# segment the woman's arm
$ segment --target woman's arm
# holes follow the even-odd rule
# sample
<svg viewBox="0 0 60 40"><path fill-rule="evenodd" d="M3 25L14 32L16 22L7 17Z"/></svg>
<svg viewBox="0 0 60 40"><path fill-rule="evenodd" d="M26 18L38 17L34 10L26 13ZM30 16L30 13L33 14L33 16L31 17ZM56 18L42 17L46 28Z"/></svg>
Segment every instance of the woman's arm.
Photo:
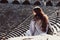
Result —
<svg viewBox="0 0 60 40"><path fill-rule="evenodd" d="M33 35L35 27L34 26L35 21L31 20L31 22L29 28L29 29L31 33L31 35Z"/></svg>
<svg viewBox="0 0 60 40"><path fill-rule="evenodd" d="M32 35L34 32L34 25L35 21L31 20L29 28L30 29L26 31L26 36L32 36Z"/></svg>

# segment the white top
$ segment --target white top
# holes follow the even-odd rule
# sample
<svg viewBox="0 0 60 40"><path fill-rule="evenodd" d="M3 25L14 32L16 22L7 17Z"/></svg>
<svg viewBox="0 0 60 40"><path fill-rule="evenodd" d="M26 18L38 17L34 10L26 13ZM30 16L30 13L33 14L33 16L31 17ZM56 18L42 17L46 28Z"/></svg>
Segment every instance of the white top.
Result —
<svg viewBox="0 0 60 40"><path fill-rule="evenodd" d="M48 20L48 22L46 30L46 32L41 31L41 26L40 28L41 24L40 25L34 24L36 22L33 20L32 19L30 24L29 28L30 26L29 30L26 31L25 35L28 36L34 36L38 35L47 34L48 30L48 26L50 28L53 33L53 34L57 33L57 32L56 28L51 25L50 24ZM34 35L31 34L35 33L34 34Z"/></svg>
<svg viewBox="0 0 60 40"><path fill-rule="evenodd" d="M36 23L36 25L34 20L32 20L29 27L30 27L28 31L26 32L26 36L32 36L33 32L35 37L35 35L37 35L46 34L48 29L49 28L46 28L46 32L41 31L41 27L39 27L43 24L39 25Z"/></svg>

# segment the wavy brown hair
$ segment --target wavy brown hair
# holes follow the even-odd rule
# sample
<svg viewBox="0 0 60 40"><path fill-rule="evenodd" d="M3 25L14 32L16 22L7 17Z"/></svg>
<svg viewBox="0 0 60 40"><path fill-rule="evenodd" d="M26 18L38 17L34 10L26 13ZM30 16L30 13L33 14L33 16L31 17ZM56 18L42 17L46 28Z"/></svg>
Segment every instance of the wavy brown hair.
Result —
<svg viewBox="0 0 60 40"><path fill-rule="evenodd" d="M45 14L44 13L41 8L36 8L32 10L36 13L36 16L35 14L33 18L35 21L40 20L41 20L42 24L42 25L41 28L42 26L42 31L45 32L46 32L46 29L48 21L48 16Z"/></svg>

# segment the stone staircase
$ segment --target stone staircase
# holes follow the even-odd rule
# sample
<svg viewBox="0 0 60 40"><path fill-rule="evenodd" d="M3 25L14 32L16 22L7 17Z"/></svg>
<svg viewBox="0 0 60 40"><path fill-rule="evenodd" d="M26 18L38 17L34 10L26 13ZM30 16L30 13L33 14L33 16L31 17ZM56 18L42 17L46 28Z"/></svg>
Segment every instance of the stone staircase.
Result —
<svg viewBox="0 0 60 40"><path fill-rule="evenodd" d="M11 38L11 37L25 36L25 34L24 34L29 29L29 25L32 18L32 9L34 6L31 5L13 5L13 4L0 4L0 37L3 37L5 35L6 38ZM44 8L44 7L41 7L44 11L49 16L49 19L52 26L60 28L60 13L59 10L60 10L60 7L46 7ZM57 11L59 12L59 16L57 16ZM55 29L58 30L58 29ZM3 35L3 34L5 34ZM2 36L3 35L3 36Z"/></svg>

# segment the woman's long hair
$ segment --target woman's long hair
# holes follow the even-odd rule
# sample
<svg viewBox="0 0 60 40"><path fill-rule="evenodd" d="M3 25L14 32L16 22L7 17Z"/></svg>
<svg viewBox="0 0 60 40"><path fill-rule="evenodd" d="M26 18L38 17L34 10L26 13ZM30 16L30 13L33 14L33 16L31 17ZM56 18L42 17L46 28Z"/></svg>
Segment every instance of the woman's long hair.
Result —
<svg viewBox="0 0 60 40"><path fill-rule="evenodd" d="M48 16L45 14L44 13L41 8L36 8L32 10L36 13L36 14L33 19L36 21L39 19L40 21L41 19L42 25L41 28L42 26L42 31L45 32L46 32L46 29L48 21Z"/></svg>

